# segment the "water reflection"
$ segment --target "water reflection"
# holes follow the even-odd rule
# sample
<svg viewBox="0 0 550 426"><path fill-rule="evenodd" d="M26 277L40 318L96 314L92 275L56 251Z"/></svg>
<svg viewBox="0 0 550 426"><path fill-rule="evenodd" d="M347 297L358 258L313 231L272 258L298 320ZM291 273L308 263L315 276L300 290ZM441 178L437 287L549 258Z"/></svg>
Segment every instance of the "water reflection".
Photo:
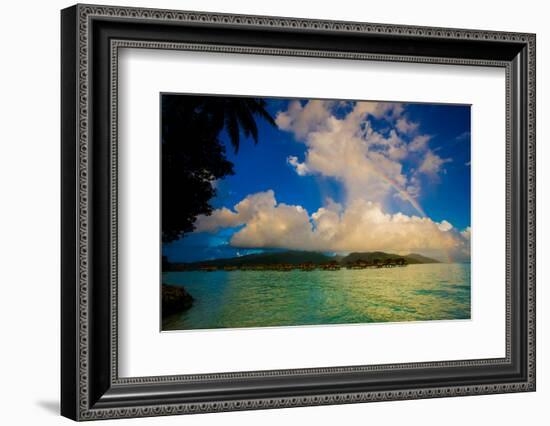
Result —
<svg viewBox="0 0 550 426"><path fill-rule="evenodd" d="M165 318L162 325L163 330L227 328L358 323L462 319L470 319L470 264L422 264L400 268L327 271L316 270L307 272L296 270L290 272L260 271L171 272L163 274L163 282L175 285L182 285L195 299L194 306L184 313Z"/></svg>

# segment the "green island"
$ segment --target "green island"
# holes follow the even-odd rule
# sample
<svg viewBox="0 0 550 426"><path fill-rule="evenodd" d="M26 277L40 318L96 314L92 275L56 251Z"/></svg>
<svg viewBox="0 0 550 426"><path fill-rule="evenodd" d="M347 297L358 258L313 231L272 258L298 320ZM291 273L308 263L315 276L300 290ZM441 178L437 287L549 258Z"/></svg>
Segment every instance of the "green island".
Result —
<svg viewBox="0 0 550 426"><path fill-rule="evenodd" d="M318 270L334 271L342 268L353 269L382 268L404 267L410 264L420 264L441 263L436 260L422 255L413 253L405 255L400 255L378 251L374 252L354 252L344 256L332 256L317 252L295 251L287 251L283 252L277 252L253 254L229 258L215 259L189 263L170 263L163 261L163 272L174 271L202 271L206 272L221 271L278 271L285 272L295 270L309 271Z"/></svg>

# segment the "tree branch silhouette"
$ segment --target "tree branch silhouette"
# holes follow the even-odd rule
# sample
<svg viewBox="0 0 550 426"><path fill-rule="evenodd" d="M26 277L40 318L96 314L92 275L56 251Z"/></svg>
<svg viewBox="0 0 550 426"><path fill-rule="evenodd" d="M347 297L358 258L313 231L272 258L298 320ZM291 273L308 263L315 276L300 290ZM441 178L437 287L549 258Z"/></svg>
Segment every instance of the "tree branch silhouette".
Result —
<svg viewBox="0 0 550 426"><path fill-rule="evenodd" d="M275 122L267 110L265 99L254 98L172 95L163 95L161 108L162 116L161 132L162 156L162 242L172 242L195 230L194 223L198 215L209 215L213 212L209 202L216 194L213 184L216 180L233 174L233 164L227 159L225 147L218 137L225 128L235 153L239 150L241 134L246 138L253 138L254 144L258 142L257 118L264 120L275 127Z"/></svg>

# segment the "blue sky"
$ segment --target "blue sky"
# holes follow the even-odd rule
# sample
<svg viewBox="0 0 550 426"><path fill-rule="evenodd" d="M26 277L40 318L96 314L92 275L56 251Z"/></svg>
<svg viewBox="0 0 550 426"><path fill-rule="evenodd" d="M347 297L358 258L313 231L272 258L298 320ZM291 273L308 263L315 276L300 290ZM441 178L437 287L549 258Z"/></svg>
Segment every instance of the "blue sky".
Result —
<svg viewBox="0 0 550 426"><path fill-rule="evenodd" d="M163 252L171 261L184 262L239 255L266 250L299 249L338 253L375 250L419 252L443 259L452 258L463 260L469 257L470 193L470 106L456 105L368 102L354 102L266 99L268 110L278 123L276 128L258 118L259 142L256 146L252 140L242 140L238 154L229 146L227 134L222 133L219 138L227 147L227 157L234 165L235 174L216 182L217 196L210 201L215 211L212 217L198 219L197 231L177 241L163 246ZM274 223L282 229L271 232Z"/></svg>

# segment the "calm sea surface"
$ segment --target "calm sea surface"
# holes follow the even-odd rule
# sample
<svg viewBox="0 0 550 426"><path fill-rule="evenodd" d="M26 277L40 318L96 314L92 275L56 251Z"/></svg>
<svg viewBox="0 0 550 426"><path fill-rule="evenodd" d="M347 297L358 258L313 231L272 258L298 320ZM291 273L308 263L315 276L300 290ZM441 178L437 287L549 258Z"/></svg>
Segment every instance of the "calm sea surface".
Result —
<svg viewBox="0 0 550 426"><path fill-rule="evenodd" d="M403 267L374 269L327 271L260 271L168 272L163 274L163 283L184 287L196 300L188 311L163 319L162 330L175 330L305 325L462 319L470 319L470 264L422 264Z"/></svg>

